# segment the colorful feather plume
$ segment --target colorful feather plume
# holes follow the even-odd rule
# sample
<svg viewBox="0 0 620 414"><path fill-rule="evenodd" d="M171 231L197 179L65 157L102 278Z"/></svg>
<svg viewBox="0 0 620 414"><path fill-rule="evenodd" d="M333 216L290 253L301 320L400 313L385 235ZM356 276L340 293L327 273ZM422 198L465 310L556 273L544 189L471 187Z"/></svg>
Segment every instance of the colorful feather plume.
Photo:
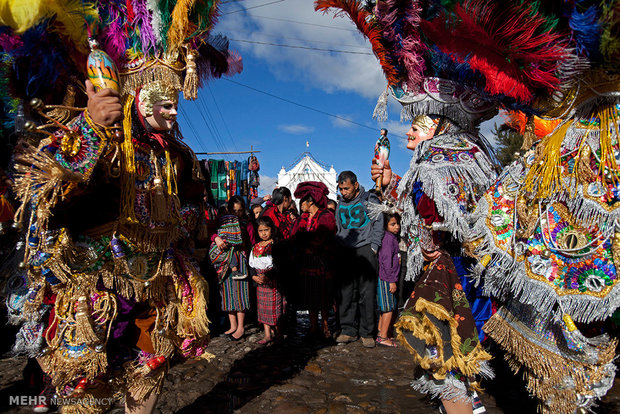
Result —
<svg viewBox="0 0 620 414"><path fill-rule="evenodd" d="M353 0L315 0L315 10L327 13L328 9L333 8L341 11L336 12L334 17L344 14L348 15L361 33L370 41L373 52L379 61L389 85L398 85L403 79L399 77L399 74L388 53L388 51L382 43L382 33L381 29L377 24L373 22L372 15L369 11L365 10L363 6L359 1Z"/></svg>
<svg viewBox="0 0 620 414"><path fill-rule="evenodd" d="M81 0L57 0L55 1L49 1L45 2L50 16L54 16L54 28L62 37L66 37L81 53L88 53L88 27L99 19L98 12L93 2L89 2Z"/></svg>
<svg viewBox="0 0 620 414"><path fill-rule="evenodd" d="M138 31L142 51L145 55L149 55L155 52L157 45L157 39L151 21L151 13L148 8L146 0L133 0L132 3L133 14L134 14L131 24Z"/></svg>
<svg viewBox="0 0 620 414"><path fill-rule="evenodd" d="M409 91L417 92L422 84L425 66L423 54L426 47L420 37L419 27L421 20L420 16L421 8L418 1L413 0L388 0L377 2L375 16L382 29L383 43L393 56L393 60L396 64L399 72L403 74Z"/></svg>
<svg viewBox="0 0 620 414"><path fill-rule="evenodd" d="M494 95L502 94L526 102L531 102L537 90L551 91L559 87L559 80L557 72L560 62L566 53L562 33L550 31L547 19L535 12L535 7L532 3L492 2L481 0L467 0L461 5L455 5L453 18L444 13L432 21L422 21L422 28L425 34L444 52L449 54L460 61L467 61L472 69L481 72L486 78L485 90Z"/></svg>
<svg viewBox="0 0 620 414"><path fill-rule="evenodd" d="M63 89L67 84L84 78L90 37L97 40L100 48L109 54L119 69L127 92L140 83L168 77L175 85L182 84L186 93L206 79L240 71L242 67L240 56L228 52L228 42L223 42L225 50L210 44L210 32L217 18L219 0L108 0L104 1L84 0L0 0L0 48L10 56L13 68L11 78L15 96L27 99L37 96L47 102L55 102L64 95ZM195 60L198 71L184 71L192 64L184 61L191 50ZM150 64L155 58L160 66ZM202 56L203 51L214 56Z"/></svg>
<svg viewBox="0 0 620 414"><path fill-rule="evenodd" d="M602 29L599 20L600 15L597 6L592 6L582 12L576 6L570 17L569 25L573 33L573 39L575 43L577 53L584 56L594 58L600 54L599 48L601 39L601 35Z"/></svg>
<svg viewBox="0 0 620 414"><path fill-rule="evenodd" d="M116 63L124 63L126 60L125 54L127 47L126 42L127 38L125 34L126 24L125 16L127 15L126 10L126 4L121 1L110 1L105 11L105 16L102 16L102 24L103 28L101 37L102 41L102 46Z"/></svg>

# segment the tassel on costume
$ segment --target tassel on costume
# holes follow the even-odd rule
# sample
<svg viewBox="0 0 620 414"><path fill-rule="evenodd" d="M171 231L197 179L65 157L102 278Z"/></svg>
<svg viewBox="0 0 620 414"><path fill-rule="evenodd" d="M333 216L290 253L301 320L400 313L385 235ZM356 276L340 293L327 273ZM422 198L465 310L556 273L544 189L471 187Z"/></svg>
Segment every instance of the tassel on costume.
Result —
<svg viewBox="0 0 620 414"><path fill-rule="evenodd" d="M90 344L97 343L100 341L93 329L92 323L89 312L88 299L86 296L80 296L77 301L75 319L76 317L76 340L81 343Z"/></svg>
<svg viewBox="0 0 620 414"><path fill-rule="evenodd" d="M183 89L183 94L185 99L190 100L194 100L197 98L198 80L198 76L197 74L194 53L192 50L188 50L186 57L186 72Z"/></svg>
<svg viewBox="0 0 620 414"><path fill-rule="evenodd" d="M150 192L151 200L151 220L158 222L164 222L168 216L168 206L164 189L161 171L158 161L153 151L151 151L151 161L155 166L156 175L153 181L153 186Z"/></svg>

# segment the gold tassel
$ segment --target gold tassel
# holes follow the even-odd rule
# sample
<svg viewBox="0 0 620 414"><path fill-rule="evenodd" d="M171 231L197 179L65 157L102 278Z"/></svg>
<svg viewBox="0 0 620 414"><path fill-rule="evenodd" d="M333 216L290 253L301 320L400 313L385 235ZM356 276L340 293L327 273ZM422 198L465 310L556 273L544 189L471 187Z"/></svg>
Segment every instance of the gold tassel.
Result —
<svg viewBox="0 0 620 414"><path fill-rule="evenodd" d="M526 151L530 149L536 140L535 129L535 119L533 115L530 115L525 126L523 137L523 141L521 149Z"/></svg>
<svg viewBox="0 0 620 414"><path fill-rule="evenodd" d="M87 301L88 300L86 296L79 296L77 306L75 317L76 321L76 341L80 343L91 344L100 342L100 340L94 332L89 312L89 307Z"/></svg>
<svg viewBox="0 0 620 414"><path fill-rule="evenodd" d="M516 202L515 206L519 222L521 225L517 233L517 237L522 238L527 238L532 235L536 227L537 219L537 214L534 212L529 210L526 199L523 195L519 195Z"/></svg>
<svg viewBox="0 0 620 414"><path fill-rule="evenodd" d="M569 120L555 129L553 133L544 138L544 140L537 148L537 156L525 180L525 190L534 193L536 197L541 198L547 197L561 187L560 155L562 143L568 130L572 126L573 121Z"/></svg>
<svg viewBox="0 0 620 414"><path fill-rule="evenodd" d="M194 100L197 98L198 80L198 75L197 73L195 59L193 50L188 50L186 57L186 71L184 84L183 91L184 98L188 100Z"/></svg>
<svg viewBox="0 0 620 414"><path fill-rule="evenodd" d="M582 146L579 152L577 160L574 168L574 172L577 182L586 185L597 180L597 175L591 168L591 150L588 144Z"/></svg>
<svg viewBox="0 0 620 414"><path fill-rule="evenodd" d="M133 95L127 95L123 105L123 115L124 113L123 125L124 139L121 145L121 151L122 155L121 162L121 178L122 182L121 189L121 223L138 223L135 213L135 180L136 170L134 149L131 132L132 124L131 110L134 100Z"/></svg>
<svg viewBox="0 0 620 414"><path fill-rule="evenodd" d="M151 220L158 222L165 222L168 217L168 205L165 193L164 192L163 180L158 160L152 149L151 152L151 163L153 163L155 167L155 176L153 180L153 185L150 191L151 206Z"/></svg>

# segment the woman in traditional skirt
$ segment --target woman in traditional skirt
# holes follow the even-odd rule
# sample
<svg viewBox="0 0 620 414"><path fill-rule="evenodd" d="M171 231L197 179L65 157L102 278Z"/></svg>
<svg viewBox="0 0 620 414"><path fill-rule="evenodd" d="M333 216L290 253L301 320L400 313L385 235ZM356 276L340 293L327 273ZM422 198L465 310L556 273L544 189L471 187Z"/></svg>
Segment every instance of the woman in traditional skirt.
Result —
<svg viewBox="0 0 620 414"><path fill-rule="evenodd" d="M328 325L327 315L334 302L333 289L333 278L331 253L333 249L333 241L336 229L335 217L333 213L326 208L328 191L324 183L313 181L299 183L294 194L300 201L302 214L293 231L298 252L301 252L300 263L300 279L301 285L298 290L298 295L301 309L309 309L310 317L310 335L318 334L318 314L320 310L322 322L322 333L325 338L330 338L331 334Z"/></svg>
<svg viewBox="0 0 620 414"><path fill-rule="evenodd" d="M211 249L211 259L220 279L220 290L222 301L222 311L227 312L229 317L230 327L225 333L233 340L240 340L244 335L244 328L245 314L250 308L251 304L250 299L247 260L250 247L255 243L255 232L254 225L249 221L243 199L238 196L232 196L228 203L228 215L223 219L217 234L213 236L213 243ZM225 254L219 260L215 260L215 250Z"/></svg>

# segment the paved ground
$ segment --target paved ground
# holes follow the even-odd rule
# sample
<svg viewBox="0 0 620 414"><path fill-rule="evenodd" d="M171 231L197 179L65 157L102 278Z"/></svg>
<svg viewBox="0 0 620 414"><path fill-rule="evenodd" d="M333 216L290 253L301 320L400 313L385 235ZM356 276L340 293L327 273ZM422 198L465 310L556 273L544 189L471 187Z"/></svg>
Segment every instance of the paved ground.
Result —
<svg viewBox="0 0 620 414"><path fill-rule="evenodd" d="M346 345L337 346L332 342L307 340L301 335L294 335L280 343L266 346L257 344L261 336L254 327L243 341L233 342L225 337L214 338L208 350L217 356L214 361L197 360L174 367L169 374L156 410L157 414L182 413L362 413L437 413L432 405L409 387L414 367L410 356L405 350L383 347L369 349L363 348L360 341ZM497 358L495 367L498 379L482 385L487 389L483 399L489 413L535 413L535 405L524 390L521 382ZM0 359L0 412L15 413L32 412L26 407L8 406L9 396L28 393L27 385L21 378L26 361L21 358ZM620 413L620 384L617 379L615 385L596 412L601 413ZM303 318L299 330L305 329Z"/></svg>

